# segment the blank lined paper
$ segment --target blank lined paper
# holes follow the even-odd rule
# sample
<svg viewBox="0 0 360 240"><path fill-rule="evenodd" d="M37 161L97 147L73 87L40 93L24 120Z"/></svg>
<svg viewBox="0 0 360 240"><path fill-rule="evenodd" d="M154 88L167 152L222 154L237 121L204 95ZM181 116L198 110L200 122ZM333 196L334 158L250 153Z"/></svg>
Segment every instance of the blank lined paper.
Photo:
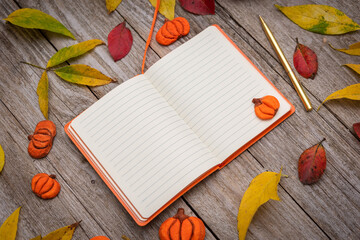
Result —
<svg viewBox="0 0 360 240"><path fill-rule="evenodd" d="M215 157L187 125L144 77L140 75L122 84L92 106L72 122L72 126L97 159L101 160L101 164L140 213L142 217L147 218L179 192L198 177L216 165L218 161Z"/></svg>
<svg viewBox="0 0 360 240"><path fill-rule="evenodd" d="M164 57L150 68L145 74L149 80L180 116L218 158L221 162L268 127L284 114L290 110L290 106L286 101L271 85L246 59L242 54L238 52L216 27L210 27L199 34L193 39L175 50L171 54ZM278 98L281 107L273 120L264 121L259 119L255 116L252 100L255 97L260 98L266 95L272 95Z"/></svg>
<svg viewBox="0 0 360 240"><path fill-rule="evenodd" d="M145 222L192 183L196 183L203 176L207 176L236 151L271 126L281 117L290 111L291 106L286 100L226 38L216 27L209 27L192 39L179 47L153 65L145 74L132 78L111 91L72 121L69 127L69 133L115 194L139 222ZM259 120L255 115L252 100L266 95L272 95L278 98L281 106L273 120Z"/></svg>

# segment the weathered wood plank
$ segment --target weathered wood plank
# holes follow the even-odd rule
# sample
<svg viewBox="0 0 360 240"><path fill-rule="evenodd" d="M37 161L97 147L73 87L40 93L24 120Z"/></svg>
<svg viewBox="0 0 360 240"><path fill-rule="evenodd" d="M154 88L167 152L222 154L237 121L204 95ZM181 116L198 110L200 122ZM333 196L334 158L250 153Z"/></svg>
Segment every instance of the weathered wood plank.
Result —
<svg viewBox="0 0 360 240"><path fill-rule="evenodd" d="M48 160L34 161L29 158L26 147L27 141L26 134L21 126L0 100L0 142L6 154L6 164L0 176L0 222L2 223L17 207L22 206L19 219L17 239L29 239L41 234L45 235L52 231L80 220L84 221L76 231L74 239L86 239L90 237L83 229L84 226L92 227L96 231L102 232L101 228L92 218L84 207L77 200L70 189L56 171ZM45 172L57 175L57 179L62 187L61 191L57 198L48 201L38 198L31 190L31 180L33 176L40 172Z"/></svg>
<svg viewBox="0 0 360 240"><path fill-rule="evenodd" d="M227 166L220 171L215 173L206 180L197 186L190 192L186 196L186 200L190 202L196 209L200 215L206 216L206 221L220 239L234 239L237 233L237 214L241 199L252 178L266 170L275 171L279 172L280 168L273 166L270 168L263 168L252 155L245 151L244 153ZM306 214L298 205L293 203L292 197L279 186L279 196L281 200L279 202L271 200L260 208L254 217L247 234L247 239L294 239L294 235L298 239L327 239L327 237L321 230ZM287 179L282 178L281 183L293 181L293 178ZM285 174L287 173L285 168Z"/></svg>
<svg viewBox="0 0 360 240"><path fill-rule="evenodd" d="M205 180L202 184L196 187L197 190L193 190L185 196L188 201L201 216L204 217L205 221L211 223L210 227L216 230L215 233L219 232L219 236L223 238L233 238L234 234L236 234L236 222L234 222L232 215L228 216L229 215L222 213L223 209L226 209L217 198L209 198L208 192L212 191L216 193L216 195L221 195L223 190L222 189L224 186L221 185L214 188L209 188L202 186L207 183L211 180ZM194 35L201 30L206 26L213 23L219 23L231 37L236 39L236 43L244 50L245 48L247 54L258 66L262 66L261 68L264 72L269 66L267 62L263 60L264 55L260 54L259 56L248 44L242 42L244 37L241 33L240 37L232 30L233 26L229 26L226 22L217 16L196 16L185 13L181 8L177 7L176 12L180 15L185 16L189 19L194 31L191 32L190 36ZM148 7L144 9L143 5L144 3L137 1L133 3L129 3L123 2L118 9L121 14L130 24L133 28L132 29L139 33L141 37L145 39L148 33L148 27L151 20L153 10ZM294 132L295 136L299 136L299 134L304 134L301 132L301 128L297 128L291 131L293 124L301 123L301 126L306 126L307 121L312 120L312 124L317 121L319 121L319 125L325 124L325 127L322 127L322 131L325 132L330 129L331 131L331 126L337 126L341 123L333 115L328 111L324 111L330 116L330 121L325 122L322 118L317 115L312 113L311 117L308 116L304 118L305 113L302 111L299 112L299 108L302 108L301 103L297 100L296 95L290 100L295 102L298 109L296 121L292 122L285 127L284 126L284 131L281 131L282 137L287 138L285 137L288 132ZM250 149L250 152L257 156L257 160L262 162L268 170L278 170L274 168L274 159L276 160L279 156L278 152L274 147L273 142L279 142L278 129L274 134L273 132L275 141L270 141L264 146L259 146L260 142ZM89 101L91 102L81 102L78 107L71 103L73 99L61 99L65 104L57 102L60 100L52 101L52 105L56 105L60 104L61 107L57 106L51 106L56 112L53 117L60 118L62 123L65 121L66 123L66 117L71 120L72 114L80 112L87 106L91 104L94 100ZM250 228L251 233L254 232L254 235L249 236L258 237L265 236L269 237L273 236L277 236L281 237L290 236L290 233L282 229L281 227L286 228L286 226L282 222L277 225L273 225L269 226L268 220L273 220L272 216L266 216L264 222L261 223L261 225L255 225L257 230L253 231L251 230L255 227ZM310 236L321 236L321 233L317 227L306 218L304 218L304 213L301 213L300 208L293 203L289 205L296 213L296 215L290 217L290 221L297 218L306 220L306 225L298 225L309 230L313 235ZM286 75L280 74L283 77L281 78L276 72L267 70L266 75L271 77L275 82L278 87L284 92L286 96L294 94L294 92L290 86L285 85L286 80ZM76 28L76 32L78 31L82 33L87 34L90 38L82 39L85 40L92 38L98 32L103 31L96 26L96 31L92 31L92 26L88 27L86 31L81 30L83 26L80 27L80 23L84 23L86 27L89 20L86 16L90 14L83 14L82 13L81 17L85 21L76 20L79 22L75 24L80 28ZM99 66L94 67L101 69L103 65L107 66L108 60L101 62L104 57L104 60L106 56L97 57L99 50L97 49L91 54L91 58L87 57L79 60L81 62L89 60L89 64L93 66L92 63L100 62ZM69 17L67 13L73 10L67 9L68 3L61 3L57 2L58 6L57 7L49 6L39 6L45 9L50 8L57 12L64 18ZM175 48L177 46L182 42L189 38L188 37L173 45L166 48L158 46L157 43L152 42L152 48L156 50L157 54L161 56L165 54L171 49ZM63 40L71 41L72 43L66 44L67 45L73 44L72 40L62 39L60 40L57 35L54 39L51 35L46 34L46 35L54 45L58 48L62 46ZM310 130L303 136L313 135L312 140L303 140L301 143L301 149L308 147L307 145L315 143L311 141L316 140L316 136L319 132L313 134ZM229 182L233 178L233 174L226 174L223 171L228 168L232 168L233 162L228 167L223 170L215 175L210 177L209 179L214 179L218 180L217 176L221 173L221 175L225 174L225 179L228 180L223 182ZM75 96L81 98L82 94L78 94L78 96L74 93L69 94L65 95L60 91L61 81L59 81L60 83L55 85L56 90L54 90L54 94L55 94L60 98L64 96L71 96L71 94L75 94ZM239 202L239 197L243 195L238 193L240 192L235 192L237 199L231 201L229 205L231 210L237 209ZM272 166L268 167L261 161L262 157L268 155L270 151L276 151L266 162ZM286 150L293 151L291 150L294 146L299 152L298 142L297 139L293 140L293 138L291 142ZM348 156L356 157L353 160L354 162L357 155L351 155L355 151L350 149L350 154L347 154L345 158L340 155L342 154L334 155L335 157L339 157L340 163L343 158L347 161ZM355 164L355 168L353 172L349 175L349 180L353 179L353 183L358 183L357 179L352 178L353 174L358 173L358 165ZM251 172L252 174L247 177L244 177L243 181L248 180L248 181L259 172L261 168L256 169ZM107 87L100 87L96 94L99 96L101 96L108 91ZM287 162L280 162L287 164L284 166L289 166L288 163L292 162L291 166L292 170L296 170L296 158L295 161L289 159ZM220 221L213 220L213 216L218 216L222 219L227 219L221 226L219 223ZM277 230L280 228L281 232L274 235L265 235L272 232L271 227L277 227L273 228ZM119 68L116 63L115 66L111 66L109 69L115 68L117 70L110 70L106 69L104 72L108 71L110 72L112 71L117 72L118 69L122 69L123 65ZM101 3L94 3L99 10L104 9L102 1ZM276 61L273 67L281 72L281 67ZM349 160L348 166L344 166L344 172L348 172L349 165L353 164L353 162ZM313 191L300 199L302 201L317 191ZM329 133L337 140L338 136L333 130ZM290 201L286 194L284 196L282 191L281 196L289 203ZM257 146L262 152L258 153L255 151L251 151L251 150ZM81 8L83 3L74 3L75 5L69 5L75 7L76 6ZM149 59L148 66L157 59L156 54L153 60ZM66 170L65 164L61 165L60 163L61 172ZM292 223L294 227L296 221L294 221L289 224L289 229L294 229L291 226ZM350 138L352 143L358 143L354 137ZM71 92L73 88L70 84L66 89ZM112 27L108 27L110 28L104 32L105 36L109 32ZM228 234L224 233L224 229L231 229ZM219 206L218 211L212 209L214 206ZM106 20L108 16L101 16L102 20ZM241 192L242 194L247 184L241 186L243 190ZM231 188L227 190L232 194L235 194ZM139 63L143 54L138 55ZM122 18L116 15L115 16L116 19L122 20ZM149 55L150 58L154 56L150 50ZM279 219L289 219L281 215ZM158 21L157 25L157 29L162 24ZM125 76L124 80L128 77L133 76L131 72L129 76ZM342 151L346 152L348 150L345 146ZM104 27L104 22L100 22L102 23L98 25ZM37 84L34 84L32 89L35 89ZM70 143L67 147L71 149L72 147ZM132 16L141 16L136 19ZM292 175L295 172L295 177L297 171L292 171ZM13 107L18 107L19 105L14 104ZM339 190L335 189L337 194L339 194ZM256 215L263 217L262 213ZM38 111L35 104L34 110ZM44 65L47 59L43 59ZM97 58L95 62L92 57ZM321 216L321 218L325 218L328 216ZM350 221L346 223L351 226ZM35 79L39 78L38 73ZM62 12L60 7L64 7ZM319 103L320 102L315 99L315 102ZM289 189L293 186L289 184ZM234 215L234 210L230 212ZM278 127L281 128L285 123ZM349 135L344 134L345 138ZM351 200L355 199L352 195ZM143 43L138 46L144 46ZM79 160L82 157L77 156ZM345 183L341 181L340 185ZM272 209L268 212L274 212ZM348 225L345 232L348 231ZM87 97L92 98L88 94ZM211 204L203 204L209 202ZM315 210L315 214L319 212ZM7 102L7 105L12 103ZM284 159L281 156L281 161ZM190 199L191 198L187 196L194 196ZM110 227L109 231L113 230ZM268 136L263 139L267 139L269 135ZM241 167L242 170L246 168ZM91 172L93 170L87 169ZM298 154L297 152L293 157ZM34 7L40 7L35 5ZM71 19L71 22L75 19ZM59 41L56 43L53 41ZM113 88L110 85L109 88ZM329 170L333 171L333 168ZM331 203L325 203L329 205ZM235 216L237 211L235 210ZM84 10L85 13L88 11ZM93 24L97 25L96 22ZM356 149L353 145L351 146ZM141 53L142 50L138 52ZM134 72L139 72L135 70ZM288 191L286 187L284 188ZM297 189L292 190L296 191ZM323 199L323 196L320 197ZM274 208L277 209L277 206ZM320 219L321 222L323 219ZM54 17L53 13L51 13ZM140 66L140 64L136 66ZM314 117L314 119L310 118ZM295 198L297 202L298 200ZM262 231L262 229L266 229Z"/></svg>
<svg viewBox="0 0 360 240"><path fill-rule="evenodd" d="M248 43L265 61L265 62L288 82L292 86L289 79L286 74L282 66L276 56L272 56L265 48L256 41L253 37L249 35L247 31L234 21L231 16L227 13L225 9L218 7L217 12L221 18L226 19L228 24L240 35L241 39ZM350 129L339 120L338 116L334 115L332 111L326 111L322 109L322 110L318 112L321 117L344 139L345 139L350 146L360 153L360 146L357 139L353 136L352 129ZM299 104L300 110L303 110L303 106ZM308 92L309 95L315 97L311 92ZM319 101L315 100L317 104L321 104ZM344 100L344 103L351 101ZM296 110L299 111L299 108Z"/></svg>
<svg viewBox="0 0 360 240"><path fill-rule="evenodd" d="M329 179L323 181L327 183L319 184L322 192L316 201L305 201L315 196L319 189L305 188L294 179L289 185L284 186L286 190L324 231L333 237L337 238L343 236L357 236L353 229L359 228L359 211L355 211L359 206L356 200L359 196L359 163L355 160L359 158L358 141L350 134L340 135L332 126L344 126L325 108L321 111L326 113L325 117L329 116L330 122L314 111L310 113L305 112L300 101L285 75L283 76L272 70L265 60L255 52L248 44L243 41L242 37L235 33L232 28L220 18L216 16L193 16L177 8L176 13L189 19L193 31L197 32L213 23L217 23L234 39L236 43L275 84L297 107L296 114L276 129L269 136L274 136L268 140L269 135L252 147L249 151L268 169L273 169L274 164L288 166L291 170L290 175L296 176L297 162L300 152L316 143L325 135L328 139L329 145L328 155L330 160L327 171L332 173L326 175ZM185 198L207 222L211 222L211 216L222 214L211 210L200 212L202 202L206 200L206 195L193 190L190 194L194 194L199 201L191 201L186 194ZM355 215L342 213L339 217L337 212L328 212L324 215L323 209L335 206L340 209L345 206L354 210ZM129 23L145 38L148 30L146 25L133 20ZM153 43L152 48L161 56L178 45L177 43L167 48L160 47L157 43ZM129 4L124 3L118 10L125 18L131 20ZM288 135L293 137L286 147L280 139L288 139ZM209 226L218 234L219 227L213 222ZM141 19L148 19L152 11L148 10ZM310 99L316 104L321 104L312 94ZM340 228L332 228L338 221L342 222ZM282 156L284 151L290 152L291 156ZM275 60L276 68L281 69L281 65ZM349 148L347 138L349 138L352 144ZM232 180L232 176L228 176L228 181ZM266 140L267 145L260 145ZM222 191L216 188L212 191ZM239 203L232 203L237 207ZM296 153L291 149L297 149ZM346 197L338 198L345 195ZM215 199L210 199L215 202Z"/></svg>
<svg viewBox="0 0 360 240"><path fill-rule="evenodd" d="M37 105L36 86L42 72L24 65L19 65L19 61L25 59L34 63L45 65L47 60L55 51L46 39L37 30L28 30L16 27L9 24L1 24L0 44L7 47L1 48L4 60L0 63L2 74L0 84L0 99L12 113L3 114L5 121L15 121L7 117L13 114L22 126L4 125L0 127L10 133L17 132L19 128L24 130L15 139L19 149L14 149L14 154L7 156L8 163L15 162L17 153L28 165L19 169L20 165L14 164L18 175L26 173L31 176L38 171L32 170L33 165L39 165L39 171L47 171L56 172L64 189L59 197L51 201L47 201L48 213L32 220L39 225L32 228L30 223L28 229L19 230L19 236L26 238L33 237L32 231L46 233L65 224L58 219L66 219L66 212L70 213L78 220L82 219L81 227L83 231L76 235L74 239L87 239L94 236L103 234L115 239L124 234L133 239L151 239L156 238L159 226L165 219L173 215L178 207L182 207L190 214L194 214L181 199L177 201L147 227L138 227L130 216L67 137L62 129L64 124L97 99L86 87L81 87L68 84L52 76L50 80L50 119L54 121L58 128L58 134L55 140L53 148L49 155L43 160L33 160L28 156L26 135L32 132L37 122L43 119ZM30 187L25 194L19 184L23 187L24 182L20 182L13 187L16 194L9 197L16 199L20 195L24 198L36 199L29 191ZM0 14L6 16L17 8L12 2L7 2L0 5ZM24 204L35 212L37 216L43 212L41 204L32 205L23 200ZM6 202L2 202L5 208L12 206ZM207 232L208 239L214 239L211 233ZM1 219L8 216L8 212L4 212L4 217L1 212ZM31 219L25 210L24 217ZM12 147L4 145L6 151ZM16 181L9 177L8 182ZM65 209L56 206L63 205ZM58 217L51 218L52 214ZM3 195L7 194L4 189Z"/></svg>
<svg viewBox="0 0 360 240"><path fill-rule="evenodd" d="M333 1L317 0L311 1L307 0L301 1L262 1L258 0L254 1L231 1L217 0L219 4L217 10L221 7L250 35L278 61L277 57L265 35L259 22L258 15L262 15L273 32L291 65L292 65L292 55L296 45L295 38L298 37L301 42L311 48L317 53L319 62L319 69L315 80L300 78L303 84L308 91L315 96L318 101L313 104L315 110L319 105L319 101L323 101L328 95L336 90L340 89L352 84L358 83L359 79L357 75L349 70L341 66L342 64L356 62L358 57L351 56L335 51L328 46L329 42L335 46L340 46L345 47L351 44L359 41L360 31L339 36L328 36L312 33L302 29L288 19L278 10L273 6L275 3L280 5L289 6L304 4L321 4L330 5L341 10L356 22L360 22L359 12L360 6L357 1ZM354 101L332 101L325 105L348 129L352 129L352 124L360 119L359 103ZM280 65L277 71L287 78L284 70ZM219 14L222 18L228 19L228 16ZM324 44L324 38L328 41ZM324 112L323 108L320 113Z"/></svg>

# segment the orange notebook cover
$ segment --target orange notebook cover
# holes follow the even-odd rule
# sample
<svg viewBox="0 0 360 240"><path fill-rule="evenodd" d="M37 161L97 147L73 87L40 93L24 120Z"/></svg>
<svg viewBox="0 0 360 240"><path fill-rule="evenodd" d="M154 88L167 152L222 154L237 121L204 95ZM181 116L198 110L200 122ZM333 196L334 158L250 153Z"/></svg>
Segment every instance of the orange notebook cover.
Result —
<svg viewBox="0 0 360 240"><path fill-rule="evenodd" d="M202 180L213 172L222 168L293 113L296 109L242 52L218 26L214 24L158 61L145 73L127 81L113 90L65 126L65 131L138 225L145 226L168 206ZM265 95L275 95L280 101L279 111L272 120L260 120L255 116L252 98Z"/></svg>

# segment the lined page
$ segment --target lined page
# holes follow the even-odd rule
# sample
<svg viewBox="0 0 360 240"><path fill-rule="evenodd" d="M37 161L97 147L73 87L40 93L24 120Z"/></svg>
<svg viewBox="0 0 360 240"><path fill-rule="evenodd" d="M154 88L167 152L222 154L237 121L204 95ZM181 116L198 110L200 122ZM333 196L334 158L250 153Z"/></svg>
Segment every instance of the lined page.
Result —
<svg viewBox="0 0 360 240"><path fill-rule="evenodd" d="M291 106L231 43L224 36L216 27L211 26L186 43L176 49L156 63L145 73L149 80L180 116L209 148L222 162L233 153L271 125L283 115L289 111ZM274 119L265 121L258 119L255 114L252 99L262 97L266 95L273 95L280 101L280 108Z"/></svg>
<svg viewBox="0 0 360 240"><path fill-rule="evenodd" d="M140 214L142 218L148 218L189 184L205 172L216 165L218 161L205 145L161 96L151 83L147 81L143 74L127 81L110 92L75 119L71 124L73 128L105 170L124 193L134 207Z"/></svg>

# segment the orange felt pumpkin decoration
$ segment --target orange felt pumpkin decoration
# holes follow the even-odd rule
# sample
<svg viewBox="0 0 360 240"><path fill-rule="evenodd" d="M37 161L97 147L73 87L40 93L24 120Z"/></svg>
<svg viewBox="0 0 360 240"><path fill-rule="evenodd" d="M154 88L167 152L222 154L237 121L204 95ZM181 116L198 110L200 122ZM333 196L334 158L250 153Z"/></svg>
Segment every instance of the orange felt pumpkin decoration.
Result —
<svg viewBox="0 0 360 240"><path fill-rule="evenodd" d="M39 173L34 176L31 183L32 191L39 197L43 199L50 199L56 197L60 191L61 187L59 183L55 180L55 175L49 175L45 173Z"/></svg>
<svg viewBox="0 0 360 240"><path fill-rule="evenodd" d="M205 228L204 224L200 218L194 217L190 217L184 214L184 208L179 208L176 215L164 221L160 227L159 232L159 236L160 240L203 240L205 237Z"/></svg>
<svg viewBox="0 0 360 240"><path fill-rule="evenodd" d="M280 104L278 100L273 96L267 95L267 96L260 98L255 98L251 101L255 104L255 113L258 118L265 120L271 119L274 117L278 110L280 106Z"/></svg>
<svg viewBox="0 0 360 240"><path fill-rule="evenodd" d="M104 236L97 236L90 239L91 240L110 240L110 239Z"/></svg>
<svg viewBox="0 0 360 240"><path fill-rule="evenodd" d="M159 44L164 45L169 45L174 42L179 38L188 34L190 30L190 26L188 21L184 18L182 17L178 17L170 21L166 21L162 27L159 30L156 35L156 39Z"/></svg>
<svg viewBox="0 0 360 240"><path fill-rule="evenodd" d="M42 158L46 156L50 151L52 147L54 136L55 138L56 132L56 128L55 124L51 121L49 120L45 120L39 122L36 127L33 135L28 136L29 141L30 140L28 148L28 152L31 157L36 158Z"/></svg>

